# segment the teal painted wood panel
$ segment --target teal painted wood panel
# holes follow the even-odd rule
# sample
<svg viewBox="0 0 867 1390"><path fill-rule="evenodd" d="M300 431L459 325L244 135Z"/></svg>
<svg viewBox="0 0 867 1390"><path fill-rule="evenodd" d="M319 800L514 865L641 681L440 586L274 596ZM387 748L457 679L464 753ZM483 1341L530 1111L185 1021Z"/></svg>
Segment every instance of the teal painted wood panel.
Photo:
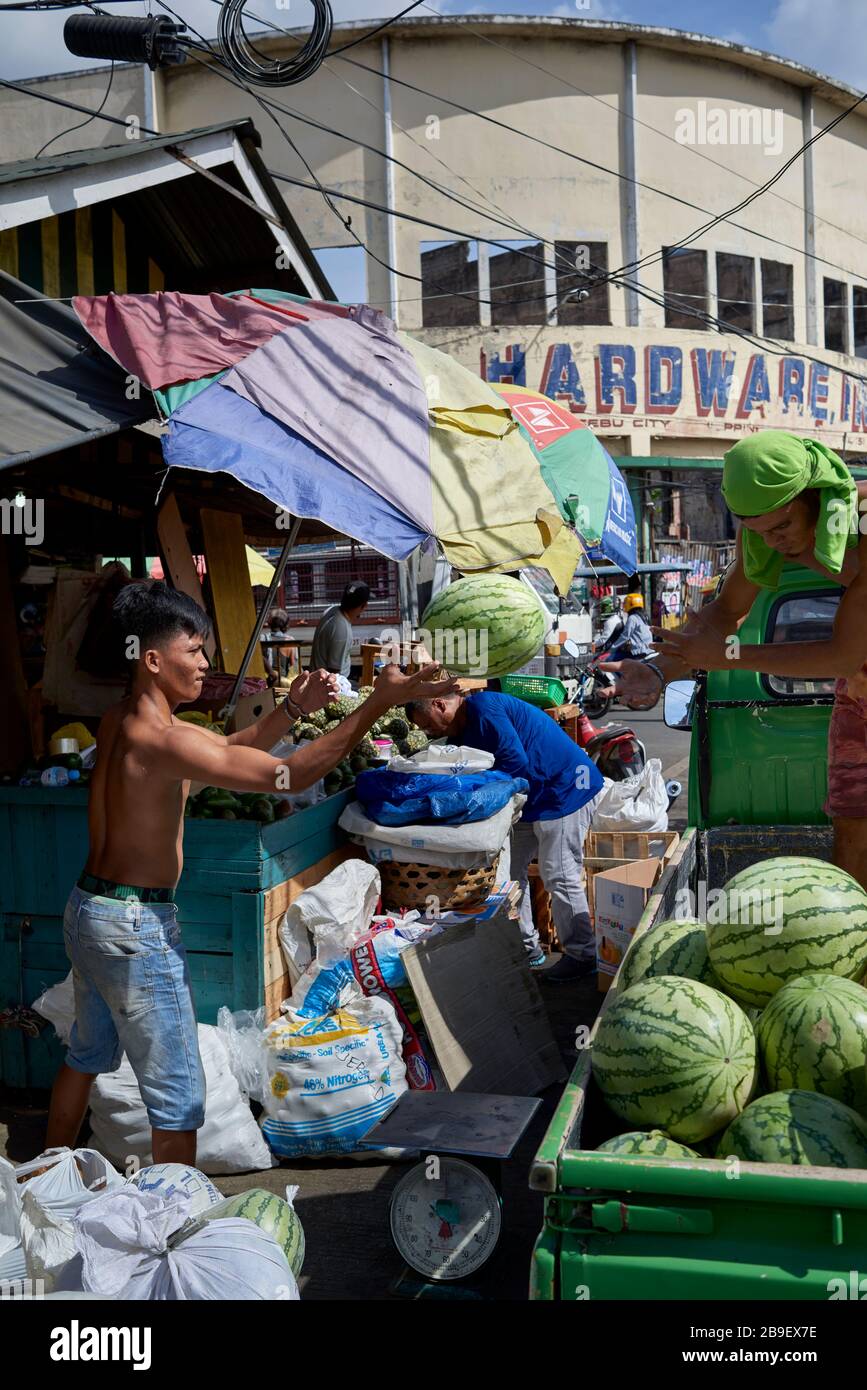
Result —
<svg viewBox="0 0 867 1390"><path fill-rule="evenodd" d="M264 1001L264 895L260 893L255 894L235 893L232 898L233 918L233 952L234 972L232 1009L237 1010L257 1009Z"/></svg>

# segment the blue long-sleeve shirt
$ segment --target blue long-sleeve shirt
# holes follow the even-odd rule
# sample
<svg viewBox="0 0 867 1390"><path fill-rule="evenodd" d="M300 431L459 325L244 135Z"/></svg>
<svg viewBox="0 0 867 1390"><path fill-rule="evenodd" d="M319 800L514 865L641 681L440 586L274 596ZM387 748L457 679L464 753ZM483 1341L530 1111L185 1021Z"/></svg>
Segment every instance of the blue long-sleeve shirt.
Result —
<svg viewBox="0 0 867 1390"><path fill-rule="evenodd" d="M461 743L493 753L496 768L527 780L530 792L521 819L531 821L561 818L579 809L602 789L603 778L593 762L548 714L519 699L496 692L478 692L465 700L466 716Z"/></svg>

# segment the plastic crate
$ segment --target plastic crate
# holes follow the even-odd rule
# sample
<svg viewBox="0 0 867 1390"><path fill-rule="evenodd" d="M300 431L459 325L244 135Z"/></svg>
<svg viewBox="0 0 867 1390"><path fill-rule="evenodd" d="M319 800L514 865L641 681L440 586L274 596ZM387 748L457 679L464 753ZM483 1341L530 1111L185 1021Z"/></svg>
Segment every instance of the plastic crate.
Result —
<svg viewBox="0 0 867 1390"><path fill-rule="evenodd" d="M542 708L557 706L565 703L567 692L564 683L557 678L516 674L503 677L500 681L501 692L510 695Z"/></svg>

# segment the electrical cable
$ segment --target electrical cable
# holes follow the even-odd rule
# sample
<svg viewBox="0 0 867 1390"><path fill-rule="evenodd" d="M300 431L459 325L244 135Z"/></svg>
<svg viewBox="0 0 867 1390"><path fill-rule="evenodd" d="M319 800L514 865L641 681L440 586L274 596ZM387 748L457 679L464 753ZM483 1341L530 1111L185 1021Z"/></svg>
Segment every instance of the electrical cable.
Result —
<svg viewBox="0 0 867 1390"><path fill-rule="evenodd" d="M112 60L106 89L99 107L83 121L59 132L47 140L37 152L34 158L39 159L50 146L58 140L86 126L92 121L101 115L111 92L116 63Z"/></svg>

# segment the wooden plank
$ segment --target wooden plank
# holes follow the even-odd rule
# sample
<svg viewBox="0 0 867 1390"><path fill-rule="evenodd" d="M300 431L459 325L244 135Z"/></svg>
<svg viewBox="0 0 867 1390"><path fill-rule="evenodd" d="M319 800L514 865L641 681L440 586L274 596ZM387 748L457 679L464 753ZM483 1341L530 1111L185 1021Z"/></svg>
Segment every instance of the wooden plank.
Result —
<svg viewBox="0 0 867 1390"><path fill-rule="evenodd" d="M162 503L157 518L157 530L165 574L170 580L174 588L186 594L202 607L206 608L201 584L175 494L170 492ZM212 661L217 644L212 634L207 640L205 650Z"/></svg>
<svg viewBox="0 0 867 1390"><path fill-rule="evenodd" d="M264 999L264 978L262 952L263 931L262 926L263 894L235 893L232 897L232 951L233 983L230 1007L234 1010L257 1009Z"/></svg>
<svg viewBox="0 0 867 1390"><path fill-rule="evenodd" d="M0 229L0 269L16 278L19 278L18 254L18 237L16 228Z"/></svg>
<svg viewBox="0 0 867 1390"><path fill-rule="evenodd" d="M52 217L42 221L42 265L43 283L42 292L46 297L57 298L60 294L60 254L58 217Z"/></svg>
<svg viewBox="0 0 867 1390"><path fill-rule="evenodd" d="M204 508L200 513L218 643L224 670L231 673L238 671L256 620L256 613L247 561L242 519L236 514ZM260 647L257 643L249 668L249 675L263 677L266 673Z"/></svg>
<svg viewBox="0 0 867 1390"><path fill-rule="evenodd" d="M12 774L17 771L23 758L28 759L32 756L26 681L23 666L17 624L17 617L11 581L9 549L5 536L0 535L0 650L3 654L4 677L0 684L0 774Z"/></svg>
<svg viewBox="0 0 867 1390"><path fill-rule="evenodd" d="M116 211L112 210L112 244L113 288L114 292L119 294L127 292L127 272L125 227L123 222Z"/></svg>

